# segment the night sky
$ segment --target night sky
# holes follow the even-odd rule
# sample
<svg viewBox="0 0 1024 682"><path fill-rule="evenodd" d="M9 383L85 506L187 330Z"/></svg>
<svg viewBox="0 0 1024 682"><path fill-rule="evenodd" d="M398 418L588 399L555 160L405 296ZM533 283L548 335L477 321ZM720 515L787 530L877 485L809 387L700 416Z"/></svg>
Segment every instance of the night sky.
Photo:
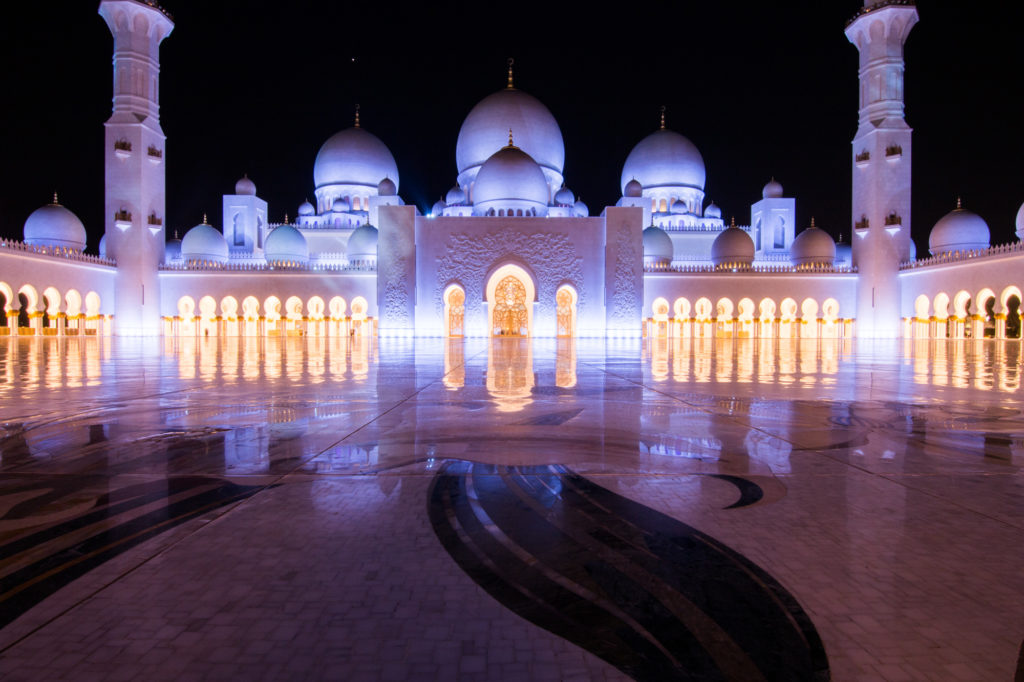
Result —
<svg viewBox="0 0 1024 682"><path fill-rule="evenodd" d="M221 194L233 192L234 180L248 173L277 222L313 196L312 167L318 148L333 133L351 125L354 105L360 103L363 126L387 143L398 162L402 198L425 211L455 183L455 143L462 120L477 101L504 86L506 58L515 57L517 86L545 102L561 127L566 147L565 182L596 214L618 199L620 170L632 145L657 128L659 108L666 105L668 127L684 134L700 148L707 168L706 194L741 225L749 223L749 207L773 175L797 201L798 225L805 228L811 218L834 235L850 233L850 144L857 121L857 52L842 30L861 4L853 0L802 3L624 2L617 13L597 14L595 3L572 9L552 2L538 7L511 3L343 3L291 1L264 8L253 2L167 0L176 25L161 51L161 121L167 137L167 231L186 231L206 214L220 228ZM920 1L920 19L906 46L907 121L914 129L913 234L923 257L930 228L962 195L964 204L988 220L995 244L1013 239L1014 217L1024 197L1024 58L1014 23L996 11L997 3ZM0 25L2 120L1 132L0 235L21 240L23 220L57 190L64 205L77 213L87 227L92 253L103 230L103 123L110 114L112 39L92 0L16 4Z"/></svg>

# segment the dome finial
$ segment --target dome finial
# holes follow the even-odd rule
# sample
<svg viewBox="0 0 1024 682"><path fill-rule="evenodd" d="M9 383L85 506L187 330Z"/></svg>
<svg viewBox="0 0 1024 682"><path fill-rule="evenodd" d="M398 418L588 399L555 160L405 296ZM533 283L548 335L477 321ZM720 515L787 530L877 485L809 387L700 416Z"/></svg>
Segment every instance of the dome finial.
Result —
<svg viewBox="0 0 1024 682"><path fill-rule="evenodd" d="M507 65L508 69L507 74L507 89L514 89L513 67L514 63L514 58L510 57L507 60Z"/></svg>
<svg viewBox="0 0 1024 682"><path fill-rule="evenodd" d="M285 213L284 216L284 223L286 224L290 224L289 216L288 213Z"/></svg>
<svg viewBox="0 0 1024 682"><path fill-rule="evenodd" d="M730 228L736 228L735 217L736 216L733 216L731 217Z"/></svg>
<svg viewBox="0 0 1024 682"><path fill-rule="evenodd" d="M359 128L360 126L360 106L357 102L355 105L354 123L354 127Z"/></svg>
<svg viewBox="0 0 1024 682"><path fill-rule="evenodd" d="M54 189L52 205L59 205L58 195L56 189L55 191Z"/></svg>
<svg viewBox="0 0 1024 682"><path fill-rule="evenodd" d="M515 147L513 137L513 132L511 126L509 129L509 133L508 146L511 147Z"/></svg>
<svg viewBox="0 0 1024 682"><path fill-rule="evenodd" d="M203 225L208 224L207 217L207 215L204 211L202 222Z"/></svg>
<svg viewBox="0 0 1024 682"><path fill-rule="evenodd" d="M665 118L666 106L662 105L660 108L660 129L665 129L666 127Z"/></svg>
<svg viewBox="0 0 1024 682"><path fill-rule="evenodd" d="M956 209L961 211L962 207L961 197L958 196L957 198ZM55 204L56 202L56 193L55 195Z"/></svg>
<svg viewBox="0 0 1024 682"><path fill-rule="evenodd" d="M815 229L815 220L813 216L812 215L810 223L810 227L811 229Z"/></svg>

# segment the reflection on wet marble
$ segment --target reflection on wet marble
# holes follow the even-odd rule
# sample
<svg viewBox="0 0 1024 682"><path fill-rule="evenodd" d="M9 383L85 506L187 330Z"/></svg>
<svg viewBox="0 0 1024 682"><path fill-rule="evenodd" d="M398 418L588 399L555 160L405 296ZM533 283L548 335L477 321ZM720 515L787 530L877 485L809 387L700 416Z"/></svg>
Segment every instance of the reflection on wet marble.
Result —
<svg viewBox="0 0 1024 682"><path fill-rule="evenodd" d="M212 677L388 679L623 679L623 672L582 639L569 640L518 617L464 571L435 535L427 510L432 481L455 459L496 467L560 467L605 490L672 518L755 565L793 597L820 637L832 679L1013 679L1024 634L1024 439L1020 343L988 340L856 343L828 340L586 339L217 339L142 341L88 338L0 338L0 675L3 679Z"/></svg>

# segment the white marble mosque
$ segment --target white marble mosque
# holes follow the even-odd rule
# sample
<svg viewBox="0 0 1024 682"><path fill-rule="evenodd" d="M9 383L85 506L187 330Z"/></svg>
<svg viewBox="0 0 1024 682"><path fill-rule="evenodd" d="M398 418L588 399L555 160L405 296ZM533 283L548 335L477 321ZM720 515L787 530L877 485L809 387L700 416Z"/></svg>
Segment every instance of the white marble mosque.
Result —
<svg viewBox="0 0 1024 682"><path fill-rule="evenodd" d="M795 225L796 202L773 177L763 188L761 200L750 206L750 225L725 225L721 209L705 197L705 166L699 149L665 120L635 145L621 167L621 199L596 215L569 190L573 180L563 176L565 150L559 124L540 100L515 87L511 63L506 86L479 102L466 116L456 141L454 185L426 216L401 200L398 165L388 145L359 121L323 142L313 166L315 204L302 202L292 221L274 225L252 179L242 178L223 199L223 213L182 233L170 231L165 223L165 139L158 116L159 45L174 30L171 18L154 3L135 0L102 0L99 11L114 35L114 111L105 126L105 225L97 256L87 255L85 226L57 197L26 218L23 242L0 241L0 297L5 311L2 332L13 335L320 336L356 335L411 336L890 338L1018 338L1024 250L1020 242L993 246L985 219L958 205L930 230L928 257L918 258L911 237L911 131L903 117L903 45L918 16L914 5L904 0L868 1L845 29L860 54L860 122L851 147L853 209L850 244L837 244L824 229ZM1017 235L1024 235L1024 209L1017 215Z"/></svg>

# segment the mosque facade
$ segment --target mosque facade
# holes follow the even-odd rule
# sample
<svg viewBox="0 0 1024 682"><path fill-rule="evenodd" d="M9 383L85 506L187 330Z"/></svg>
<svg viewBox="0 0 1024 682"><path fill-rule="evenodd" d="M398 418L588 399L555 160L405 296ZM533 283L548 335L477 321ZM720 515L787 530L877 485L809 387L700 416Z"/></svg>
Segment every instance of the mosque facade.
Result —
<svg viewBox="0 0 1024 682"><path fill-rule="evenodd" d="M851 244L840 244L813 223L798 232L795 201L774 178L765 185L746 225L724 224L721 209L705 197L705 166L700 152L688 138L662 124L634 146L622 165L620 199L596 215L572 193L563 174L565 153L560 127L543 102L515 87L511 63L506 86L481 101L467 114L457 138L455 184L426 216L401 200L398 166L388 146L358 120L323 143L313 166L315 203L303 202L290 222L272 224L254 181L244 176L222 200L222 214L191 228L180 238L165 226L165 157L158 103L159 46L173 30L172 20L158 5L141 0L102 0L99 11L114 36L114 95L112 115L105 125L105 230L96 256L86 254L86 229L56 197L25 220L23 241L0 241L0 300L5 310L0 335L334 336L338 335L841 338L1005 338L1018 336L1024 250L1020 242L992 246L986 221L959 205L931 228L928 258L918 258L911 237L911 133L903 113L903 45L918 16L908 0L867 1L845 30L860 55L859 124L851 146L852 188ZM1024 206L1017 216L1017 235L1024 236Z"/></svg>

